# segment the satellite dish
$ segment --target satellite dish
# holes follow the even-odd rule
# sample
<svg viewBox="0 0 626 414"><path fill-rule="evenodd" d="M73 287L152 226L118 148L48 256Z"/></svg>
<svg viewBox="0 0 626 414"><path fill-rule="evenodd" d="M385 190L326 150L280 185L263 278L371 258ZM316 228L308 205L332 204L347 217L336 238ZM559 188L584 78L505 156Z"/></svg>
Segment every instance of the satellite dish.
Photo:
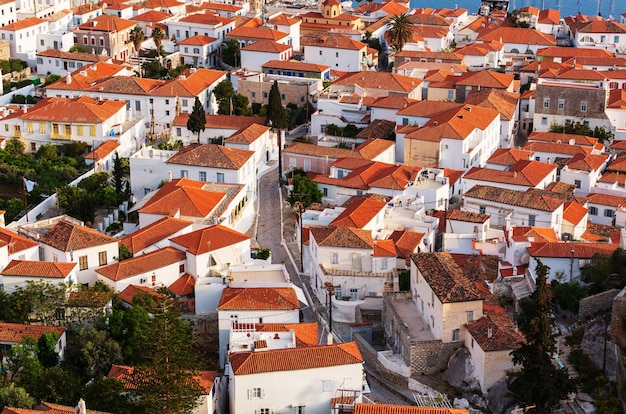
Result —
<svg viewBox="0 0 626 414"><path fill-rule="evenodd" d="M574 138L571 138L569 141L569 145L575 145L576 141Z"/></svg>

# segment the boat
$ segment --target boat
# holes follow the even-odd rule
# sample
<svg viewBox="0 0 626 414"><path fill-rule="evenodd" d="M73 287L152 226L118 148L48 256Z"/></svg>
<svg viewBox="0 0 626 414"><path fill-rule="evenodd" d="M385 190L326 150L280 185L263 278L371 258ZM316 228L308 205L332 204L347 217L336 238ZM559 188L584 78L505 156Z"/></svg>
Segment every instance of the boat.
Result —
<svg viewBox="0 0 626 414"><path fill-rule="evenodd" d="M484 16L488 16L492 12L496 10L501 10L508 11L509 4L509 0L482 0L481 5L479 9L479 14Z"/></svg>

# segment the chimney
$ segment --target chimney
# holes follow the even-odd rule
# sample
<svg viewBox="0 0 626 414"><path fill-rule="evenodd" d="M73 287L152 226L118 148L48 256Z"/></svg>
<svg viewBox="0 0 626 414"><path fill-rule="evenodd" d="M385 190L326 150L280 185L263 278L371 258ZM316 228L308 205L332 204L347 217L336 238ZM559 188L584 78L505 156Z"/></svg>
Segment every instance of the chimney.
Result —
<svg viewBox="0 0 626 414"><path fill-rule="evenodd" d="M23 113L26 114L28 112L28 108L25 104L22 109L23 109Z"/></svg>
<svg viewBox="0 0 626 414"><path fill-rule="evenodd" d="M488 327L487 330L487 339L490 339L493 335L493 329L492 327Z"/></svg>
<svg viewBox="0 0 626 414"><path fill-rule="evenodd" d="M71 84L72 80L71 74L69 72L66 77L66 84Z"/></svg>
<svg viewBox="0 0 626 414"><path fill-rule="evenodd" d="M332 333L329 332L327 336L327 343L328 345L332 345L333 344L333 340Z"/></svg>

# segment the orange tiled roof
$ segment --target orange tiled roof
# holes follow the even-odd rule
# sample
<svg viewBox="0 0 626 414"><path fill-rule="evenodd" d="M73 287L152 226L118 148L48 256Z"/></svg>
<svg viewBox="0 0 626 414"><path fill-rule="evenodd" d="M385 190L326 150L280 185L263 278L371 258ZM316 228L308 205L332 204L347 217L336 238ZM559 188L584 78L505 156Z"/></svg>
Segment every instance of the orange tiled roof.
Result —
<svg viewBox="0 0 626 414"><path fill-rule="evenodd" d="M465 193L463 197L468 197L492 201L504 204L528 208L543 211L552 212L558 209L564 203L561 200L554 198L534 193L533 191L519 191L490 186L476 185Z"/></svg>
<svg viewBox="0 0 626 414"><path fill-rule="evenodd" d="M132 284L126 287L125 289L118 293L118 297L121 301L126 303L132 305L136 296L140 294L149 295L151 296L151 299L157 298L161 298L164 296L151 288L147 286L132 285Z"/></svg>
<svg viewBox="0 0 626 414"><path fill-rule="evenodd" d="M607 57L613 57L613 53L603 49L597 48L574 48L558 47L549 47L538 49L537 56L552 57L578 57L576 56L585 57L596 57L600 58Z"/></svg>
<svg viewBox="0 0 626 414"><path fill-rule="evenodd" d="M599 180L599 182L608 183L614 183L620 186L625 186L626 180L626 174L621 174L618 172L611 172L603 174Z"/></svg>
<svg viewBox="0 0 626 414"><path fill-rule="evenodd" d="M587 195L587 200L591 203L615 207L626 206L626 197L617 196L613 195L597 193L592 193Z"/></svg>
<svg viewBox="0 0 626 414"><path fill-rule="evenodd" d="M110 59L110 57L97 54L90 53L84 52L67 52L59 50L52 49L48 49L48 50L37 52L37 56L57 58L64 59L87 62L99 62L106 61Z"/></svg>
<svg viewBox="0 0 626 414"><path fill-rule="evenodd" d="M250 310L254 311L259 310L291 310L300 309L300 304L294 288L261 287L247 288L240 288L226 287L223 291L220 301L217 307L218 311L231 310L242 310L240 311Z"/></svg>
<svg viewBox="0 0 626 414"><path fill-rule="evenodd" d="M335 33L327 32L312 32L301 36L301 46L309 46L326 47L336 49L363 50L368 47L366 44L350 38L350 37ZM376 73L375 71L370 73Z"/></svg>
<svg viewBox="0 0 626 414"><path fill-rule="evenodd" d="M261 352L246 352L234 353L229 356L230 365L234 375L249 375L270 372L303 370L345 365L361 364L363 359L355 342L297 348L278 349Z"/></svg>
<svg viewBox="0 0 626 414"><path fill-rule="evenodd" d="M521 160L526 160L531 159L535 152L520 149L516 148L498 148L487 161L487 163L499 165L511 166Z"/></svg>
<svg viewBox="0 0 626 414"><path fill-rule="evenodd" d="M490 214L482 214L460 210L454 209L450 209L447 213L447 220L452 220L468 222L473 223L484 223L490 218Z"/></svg>
<svg viewBox="0 0 626 414"><path fill-rule="evenodd" d="M119 281L144 273L162 268L169 265L186 260L186 254L180 250L170 247L166 247L158 250L139 256L96 269L97 273L115 282Z"/></svg>
<svg viewBox="0 0 626 414"><path fill-rule="evenodd" d="M102 159L113 152L120 145L119 142L112 140L107 140L94 150L91 151L83 158L88 159L92 159L95 161Z"/></svg>
<svg viewBox="0 0 626 414"><path fill-rule="evenodd" d="M5 228L0 227L0 246L8 246L8 253L12 255L20 251L37 246L38 246L38 243L32 240L26 238Z"/></svg>
<svg viewBox="0 0 626 414"><path fill-rule="evenodd" d="M520 94L516 93L508 92L505 90L492 88L494 89L487 88L470 92L465 100L465 103L491 109L498 110L503 120L511 120L516 116L516 112L519 104Z"/></svg>
<svg viewBox="0 0 626 414"><path fill-rule="evenodd" d="M482 70L477 72L469 72L457 78L459 78L455 85L468 86L479 86L482 88L501 88L505 89L509 87L514 80L514 75L510 74L505 74L488 70Z"/></svg>
<svg viewBox="0 0 626 414"><path fill-rule="evenodd" d="M68 252L72 250L75 252L79 250L111 243L117 243L117 239L108 236L88 227L80 226L64 221L59 221L41 237L40 242L41 242L64 252Z"/></svg>
<svg viewBox="0 0 626 414"><path fill-rule="evenodd" d="M264 134L268 132L270 128L266 126L257 124L255 123L240 130L235 133L229 137L225 139L225 142L234 143L251 144L261 137Z"/></svg>
<svg viewBox="0 0 626 414"><path fill-rule="evenodd" d="M182 40L177 43L179 45L204 45L212 43L217 41L220 40L212 37L201 35L197 35Z"/></svg>
<svg viewBox="0 0 626 414"><path fill-rule="evenodd" d="M389 235L388 239L393 240L396 248L396 257L408 260L411 255L417 252L418 246L424 237L424 233L420 233L408 230L395 230Z"/></svg>
<svg viewBox="0 0 626 414"><path fill-rule="evenodd" d="M167 163L198 166L224 169L237 170L244 166L246 162L254 156L254 152L242 149L226 147L214 144L204 144L200 145L191 145L183 148L175 155L170 158Z"/></svg>
<svg viewBox="0 0 626 414"><path fill-rule="evenodd" d="M327 157L331 160L335 160L341 158L348 157L362 159L361 155L356 152L355 151L341 148L327 147L299 142L294 142L283 149L283 154L294 154L311 156L321 158Z"/></svg>
<svg viewBox="0 0 626 414"><path fill-rule="evenodd" d="M386 135L384 135L384 131L392 125L388 121L384 120L376 120L368 125L373 128L363 134L364 135L357 134L357 137L362 138L368 138L353 150L360 155L363 159L370 160L375 158L394 145L394 141L385 139L381 139L390 134L393 130ZM362 132L366 131L369 128L365 128Z"/></svg>
<svg viewBox="0 0 626 414"><path fill-rule="evenodd" d="M36 17L29 17L22 20L17 21L14 23L8 24L2 27L1 30L12 31L17 31L25 29L34 26L45 23L47 23L47 21L43 19Z"/></svg>
<svg viewBox="0 0 626 414"><path fill-rule="evenodd" d="M412 261L417 267L420 273L442 303L449 303L482 300L482 298L472 283L465 276L450 254L446 252L440 253L418 253L411 256Z"/></svg>
<svg viewBox="0 0 626 414"><path fill-rule="evenodd" d="M56 326L28 325L25 324L9 323L0 322L0 343L12 344L13 343L19 343L23 337L28 336L38 339L45 333L50 333L54 332L61 336L66 331L66 327Z"/></svg>
<svg viewBox="0 0 626 414"><path fill-rule="evenodd" d="M249 44L251 45L246 46L241 49L243 51L263 52L272 53L281 53L291 49L291 46L284 44L271 40L262 40Z"/></svg>
<svg viewBox="0 0 626 414"><path fill-rule="evenodd" d="M224 226L218 224L212 226L196 230L170 239L172 242L184 247L189 252L195 255L203 254L242 242L248 240L252 237Z"/></svg>
<svg viewBox="0 0 626 414"><path fill-rule="evenodd" d="M506 171L488 168L473 167L465 174L464 178L490 182L503 183L522 186L534 187L538 185L556 170L557 165L527 159L518 161Z"/></svg>
<svg viewBox="0 0 626 414"><path fill-rule="evenodd" d="M230 129L236 131L246 128L255 123L261 125L265 124L266 117L226 115L218 115L206 114L206 121L205 128L226 129ZM181 113L173 119L172 124L174 126L186 127L190 113Z"/></svg>
<svg viewBox="0 0 626 414"><path fill-rule="evenodd" d="M50 97L44 99L28 110L28 112L18 116L22 119L38 121L51 121L85 123L102 123L110 119L122 109L126 107L127 101L111 100L103 100L99 101L86 96L75 98L62 98Z"/></svg>
<svg viewBox="0 0 626 414"><path fill-rule="evenodd" d="M319 64L303 62L292 60L287 61L279 60L270 60L262 65L262 68L280 69L291 70L297 70L311 72L322 72L327 70L330 66Z"/></svg>
<svg viewBox="0 0 626 414"><path fill-rule="evenodd" d="M50 278L58 278L63 279L70 275L71 271L77 266L77 263L59 262L31 261L23 260L12 260L0 273L0 275L7 276L41 277Z"/></svg>
<svg viewBox="0 0 626 414"><path fill-rule="evenodd" d="M125 389L130 390L134 390L147 381L146 377L143 373L141 368L113 364L108 374L108 377L115 378L123 384ZM212 371L198 370L192 377L203 390L203 395L209 395L213 386L217 373L216 371Z"/></svg>
<svg viewBox="0 0 626 414"><path fill-rule="evenodd" d="M168 215L173 215L180 210L180 216L204 218L210 215L226 197L226 193L206 190L204 188L207 183L184 178L180 178L167 183L156 192L144 205L138 212L142 213Z"/></svg>
<svg viewBox="0 0 626 414"><path fill-rule="evenodd" d="M435 407L413 406L382 404L360 403L356 403L353 412L355 414L469 414L468 409L443 408Z"/></svg>
<svg viewBox="0 0 626 414"><path fill-rule="evenodd" d="M530 241L531 237L534 241L538 242L542 241L547 242L555 242L559 241L559 240L553 228L536 227L522 226L513 226L512 239L519 241L523 240L526 241Z"/></svg>
<svg viewBox="0 0 626 414"><path fill-rule="evenodd" d="M529 135L528 140L530 142L538 141L555 143L559 144L564 143L573 143L576 145L590 146L593 147L599 142L597 138L581 135L559 133L553 132L534 132Z"/></svg>
<svg viewBox="0 0 626 414"><path fill-rule="evenodd" d="M608 155L592 154L585 155L583 154L577 154L567 162L567 167L570 169L589 172L598 170L605 165L608 158Z"/></svg>
<svg viewBox="0 0 626 414"><path fill-rule="evenodd" d="M535 257L572 258L572 249L574 252L573 257L580 259L590 259L593 255L598 254L609 256L621 246L616 243L599 243L577 242L535 242L528 247L528 251L531 256Z"/></svg>
<svg viewBox="0 0 626 414"><path fill-rule="evenodd" d="M534 29L527 28L507 27L499 27L495 29L482 29L477 39L478 42L495 41L499 41L503 43L509 43L545 46L556 46L556 41L554 36L540 32Z"/></svg>
<svg viewBox="0 0 626 414"><path fill-rule="evenodd" d="M347 208L328 225L328 226L361 228L371 221L387 204L383 201L370 197L354 198Z"/></svg>
<svg viewBox="0 0 626 414"><path fill-rule="evenodd" d="M343 227L339 227L337 228L310 228L310 236L315 239L317 244L320 246L341 247L363 249L373 249L373 242L370 231L353 228Z"/></svg>
<svg viewBox="0 0 626 414"><path fill-rule="evenodd" d="M537 20L537 23L542 24L559 24L560 20L560 11L553 9L544 9L539 12Z"/></svg>
<svg viewBox="0 0 626 414"><path fill-rule="evenodd" d="M251 27L239 26L226 34L225 37L232 39L263 40L267 40L278 41L284 39L290 34L264 27Z"/></svg>
<svg viewBox="0 0 626 414"><path fill-rule="evenodd" d="M123 19L116 16L102 14L76 27L80 30L111 32L120 32L134 27L136 23L130 20Z"/></svg>
<svg viewBox="0 0 626 414"><path fill-rule="evenodd" d="M44 413L53 414L75 414L75 407L66 406L45 402L41 402L37 407L33 409L5 407L1 414L40 414ZM112 414L110 413L87 409L85 414Z"/></svg>
<svg viewBox="0 0 626 414"><path fill-rule="evenodd" d="M384 240L374 240L373 257L393 257L395 258L397 254L395 244L393 240L386 239Z"/></svg>
<svg viewBox="0 0 626 414"><path fill-rule="evenodd" d="M492 109L479 107L471 105L464 105L432 117L424 126L416 131L406 134L405 139L415 139L436 142L440 142L442 138L453 139L458 139L462 140L466 138L476 129L484 130L496 119L500 120L500 115L498 111Z"/></svg>
<svg viewBox="0 0 626 414"><path fill-rule="evenodd" d="M296 346L300 347L305 346L311 346L318 345L318 325L315 321L311 323L298 323L294 324L272 323L256 323L254 326L256 332L286 332L293 331L296 337Z"/></svg>
<svg viewBox="0 0 626 414"><path fill-rule="evenodd" d="M333 162L332 166L345 169L352 170L342 178L334 178L323 174L319 174L313 178L314 182L349 188L364 189L368 189L374 187L399 190L403 190L411 179L413 170L412 167L404 166L351 158L344 158Z"/></svg>
<svg viewBox="0 0 626 414"><path fill-rule="evenodd" d="M172 217L166 216L149 225L123 237L120 241L120 244L125 245L131 253L135 254L148 247L171 236L175 233L183 229L192 225L192 222Z"/></svg>
<svg viewBox="0 0 626 414"><path fill-rule="evenodd" d="M195 279L188 273L187 272L169 286L168 289L175 294L179 296L187 296L193 294L195 285Z"/></svg>
<svg viewBox="0 0 626 414"><path fill-rule="evenodd" d="M223 18L214 13L197 13L181 18L179 21L181 22L199 24L211 26L220 27L226 24L229 24L233 22L233 19L229 18Z"/></svg>
<svg viewBox="0 0 626 414"><path fill-rule="evenodd" d="M588 209L575 202L567 202L564 204L563 219L572 224L575 225L579 224L583 218L587 217Z"/></svg>
<svg viewBox="0 0 626 414"><path fill-rule="evenodd" d="M148 10L148 11L133 17L131 20L135 21L150 22L154 23L159 22L170 19L175 15L168 13L162 12L158 10Z"/></svg>
<svg viewBox="0 0 626 414"><path fill-rule="evenodd" d="M425 100L416 102L397 112L397 115L401 115L421 117L430 118L439 114L455 109L461 108L463 105L458 103L439 101L431 101Z"/></svg>
<svg viewBox="0 0 626 414"><path fill-rule="evenodd" d="M575 145L570 145L567 143L536 142L528 142L522 147L526 150L534 152L543 152L569 156L571 157L577 154L587 155L592 152L593 148L583 146Z"/></svg>
<svg viewBox="0 0 626 414"><path fill-rule="evenodd" d="M346 85L353 86L357 85L362 88L369 89L375 89L387 91L396 91L404 93L412 92L422 81L418 79L406 76L388 72L350 72L336 79L332 84L339 85Z"/></svg>

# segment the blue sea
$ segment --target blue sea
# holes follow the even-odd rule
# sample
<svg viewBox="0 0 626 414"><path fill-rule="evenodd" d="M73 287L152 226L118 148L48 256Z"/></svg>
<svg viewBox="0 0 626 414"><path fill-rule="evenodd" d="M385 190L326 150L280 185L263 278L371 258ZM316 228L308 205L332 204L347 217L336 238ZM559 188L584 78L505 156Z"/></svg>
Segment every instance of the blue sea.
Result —
<svg viewBox="0 0 626 414"><path fill-rule="evenodd" d="M595 0L509 0L509 11L527 6L531 6L541 8L543 4L546 8L559 9L562 17L578 14L579 9L582 14L597 15L599 9L601 15L606 17L610 15L611 11L611 2L613 5L612 9L614 17L618 20L620 15L626 12L626 0ZM467 9L469 13L477 13L481 0L410 0L411 8L429 7L434 8L453 8L456 6Z"/></svg>

